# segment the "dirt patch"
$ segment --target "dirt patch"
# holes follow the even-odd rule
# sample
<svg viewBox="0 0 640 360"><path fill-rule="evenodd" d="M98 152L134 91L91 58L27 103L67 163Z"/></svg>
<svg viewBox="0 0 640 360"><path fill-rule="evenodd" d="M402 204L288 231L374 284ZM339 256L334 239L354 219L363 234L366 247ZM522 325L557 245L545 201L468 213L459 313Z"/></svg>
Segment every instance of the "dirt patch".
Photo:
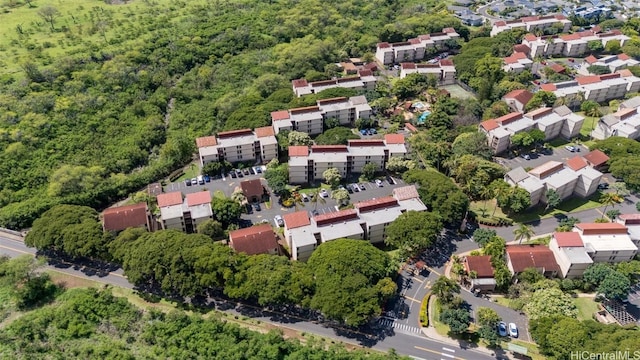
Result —
<svg viewBox="0 0 640 360"><path fill-rule="evenodd" d="M85 279L75 276L55 271L48 271L52 281L57 285L63 287L67 289L76 288L99 287L105 285L97 282Z"/></svg>

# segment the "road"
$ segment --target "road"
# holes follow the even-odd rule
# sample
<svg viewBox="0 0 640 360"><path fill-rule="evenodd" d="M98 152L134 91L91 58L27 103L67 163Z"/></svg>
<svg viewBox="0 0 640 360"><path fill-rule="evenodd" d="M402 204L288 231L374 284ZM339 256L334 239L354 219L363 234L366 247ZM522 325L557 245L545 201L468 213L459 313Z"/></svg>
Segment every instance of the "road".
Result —
<svg viewBox="0 0 640 360"><path fill-rule="evenodd" d="M216 302L216 308L234 314L248 316L277 326L281 326L303 332L313 333L326 337L383 351L395 349L398 353L420 359L488 360L497 358L470 348L464 348L429 339L420 333L408 333L397 331L392 327L380 327L367 334L345 329L331 327L299 317L274 311L270 311L238 303ZM128 282L121 269L109 272L103 272L66 263L47 265L49 269L75 276L111 285L133 289L133 285ZM25 255L35 255L35 249L27 247L23 242L13 240L0 236L0 253L13 257ZM412 316L418 317L419 305ZM499 353L497 357L501 357Z"/></svg>
<svg viewBox="0 0 640 360"><path fill-rule="evenodd" d="M487 11L494 3L495 2L492 2L480 7L476 10L479 14L492 23L496 21L503 20L502 18L490 15Z"/></svg>

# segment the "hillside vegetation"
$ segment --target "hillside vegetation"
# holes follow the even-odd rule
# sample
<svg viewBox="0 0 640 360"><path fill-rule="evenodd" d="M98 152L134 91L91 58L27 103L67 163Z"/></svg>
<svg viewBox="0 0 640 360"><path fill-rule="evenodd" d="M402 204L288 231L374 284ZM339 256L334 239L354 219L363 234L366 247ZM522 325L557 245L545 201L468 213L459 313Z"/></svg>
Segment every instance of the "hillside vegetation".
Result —
<svg viewBox="0 0 640 360"><path fill-rule="evenodd" d="M57 203L78 204L100 208L164 176L188 162L195 151L193 138L221 130L268 125L271 111L299 105L301 100L293 98L289 80L304 76L310 79L325 78L335 74L334 62L353 56L368 56L379 40L399 41L418 34L439 31L446 26L454 26L463 34L467 33L456 19L437 12L445 4L386 1L279 1L261 2L237 0L225 1L133 1L112 5L97 1L5 1L0 20L0 61L0 227L27 228L39 214Z"/></svg>

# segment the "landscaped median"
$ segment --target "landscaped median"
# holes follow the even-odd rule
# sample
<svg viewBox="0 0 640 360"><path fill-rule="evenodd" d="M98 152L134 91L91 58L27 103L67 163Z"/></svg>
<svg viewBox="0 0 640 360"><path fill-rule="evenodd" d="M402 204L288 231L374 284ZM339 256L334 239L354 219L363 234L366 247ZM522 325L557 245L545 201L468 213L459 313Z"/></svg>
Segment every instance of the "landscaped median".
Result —
<svg viewBox="0 0 640 360"><path fill-rule="evenodd" d="M431 292L430 292L426 294L426 295L423 299L421 304L420 311L420 323L422 327L428 327L429 325L429 301L431 297Z"/></svg>

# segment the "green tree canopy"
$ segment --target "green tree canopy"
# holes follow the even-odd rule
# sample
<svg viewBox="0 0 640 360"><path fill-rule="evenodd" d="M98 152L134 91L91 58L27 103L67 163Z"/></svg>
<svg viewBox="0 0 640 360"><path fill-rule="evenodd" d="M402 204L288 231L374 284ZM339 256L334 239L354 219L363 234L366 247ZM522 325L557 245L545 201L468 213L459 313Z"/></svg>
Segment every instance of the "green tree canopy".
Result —
<svg viewBox="0 0 640 360"><path fill-rule="evenodd" d="M534 320L539 318L557 315L562 315L570 317L577 317L577 309L570 295L563 293L559 288L546 288L534 292L524 308L530 319Z"/></svg>
<svg viewBox="0 0 640 360"><path fill-rule="evenodd" d="M442 221L438 215L434 213L411 211L407 211L394 220L387 228L385 242L386 244L400 249L403 254L411 256L419 252L433 244L443 229L443 225Z"/></svg>
<svg viewBox="0 0 640 360"><path fill-rule="evenodd" d="M338 126L333 128L332 128L317 136L314 141L318 145L347 145L349 139L359 139L359 136L353 133L351 129L344 127Z"/></svg>
<svg viewBox="0 0 640 360"><path fill-rule="evenodd" d="M231 199L214 197L211 202L214 218L222 224L225 228L229 226L229 224L236 223L239 219L242 213L242 205L236 201Z"/></svg>
<svg viewBox="0 0 640 360"><path fill-rule="evenodd" d="M418 191L421 199L430 211L438 213L443 222L447 224L453 224L461 222L466 214L469 204L469 199L448 177L434 170L421 170L416 169L407 171L402 178L408 183L417 183L419 186Z"/></svg>
<svg viewBox="0 0 640 360"><path fill-rule="evenodd" d="M446 309L441 312L440 317L440 321L449 326L451 333L456 334L461 334L467 331L471 321L471 318L468 310L460 308L456 309Z"/></svg>
<svg viewBox="0 0 640 360"><path fill-rule="evenodd" d="M336 188L340 183L342 179L342 177L338 169L336 168L330 168L326 170L325 170L322 175L324 180L326 184L329 184L332 188Z"/></svg>

